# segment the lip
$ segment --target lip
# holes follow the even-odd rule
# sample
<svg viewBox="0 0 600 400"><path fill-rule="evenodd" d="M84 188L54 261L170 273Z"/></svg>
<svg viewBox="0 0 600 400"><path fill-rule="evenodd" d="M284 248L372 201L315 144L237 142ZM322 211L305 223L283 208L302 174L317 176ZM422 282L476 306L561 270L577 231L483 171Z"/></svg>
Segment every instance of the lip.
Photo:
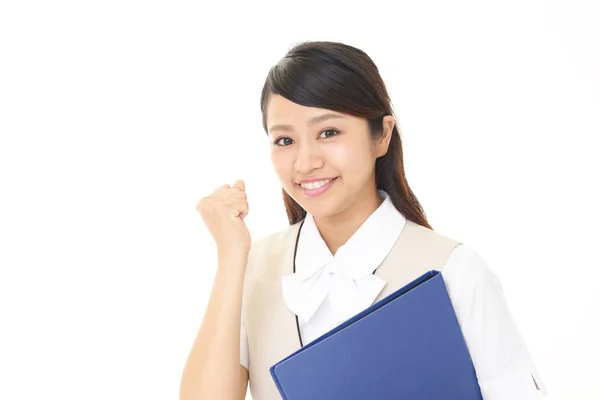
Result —
<svg viewBox="0 0 600 400"><path fill-rule="evenodd" d="M319 196L326 192L335 182L337 180L337 176L336 178L332 178L326 185L317 189L306 189L298 185L305 195L310 197L314 197ZM320 178L322 179L310 180L305 180L300 182L312 182L320 180L324 180L328 178Z"/></svg>

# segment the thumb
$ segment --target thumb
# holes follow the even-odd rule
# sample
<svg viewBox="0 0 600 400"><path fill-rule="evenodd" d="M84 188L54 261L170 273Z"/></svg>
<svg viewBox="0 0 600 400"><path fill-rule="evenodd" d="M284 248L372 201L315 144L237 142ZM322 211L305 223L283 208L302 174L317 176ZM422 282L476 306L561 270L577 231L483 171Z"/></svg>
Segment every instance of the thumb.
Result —
<svg viewBox="0 0 600 400"><path fill-rule="evenodd" d="M232 188L237 188L245 192L245 184L243 180L236 180L234 184L233 183Z"/></svg>

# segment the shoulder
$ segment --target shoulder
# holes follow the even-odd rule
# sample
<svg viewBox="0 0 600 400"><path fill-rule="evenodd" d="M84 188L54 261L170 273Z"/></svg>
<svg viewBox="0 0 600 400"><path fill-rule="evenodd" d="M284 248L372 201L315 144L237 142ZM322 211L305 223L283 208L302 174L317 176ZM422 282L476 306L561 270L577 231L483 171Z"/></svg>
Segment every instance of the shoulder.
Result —
<svg viewBox="0 0 600 400"><path fill-rule="evenodd" d="M421 249L424 253L426 255L434 248L441 252L445 252L446 256L452 253L453 249L463 243L455 238L439 232L428 227L419 224L407 218L404 230L408 231L405 236L410 237L410 245Z"/></svg>
<svg viewBox="0 0 600 400"><path fill-rule="evenodd" d="M272 275L277 273L277 269L282 267L281 263L291 258L295 247L297 235L301 222L290 225L252 241L251 248L248 257L248 262L246 270L246 275L259 276Z"/></svg>
<svg viewBox="0 0 600 400"><path fill-rule="evenodd" d="M443 278L449 290L455 293L472 298L477 297L495 295L503 295L501 283L497 275L490 267L486 261L478 251L469 245L462 243L455 247L448 258L442 271Z"/></svg>
<svg viewBox="0 0 600 400"><path fill-rule="evenodd" d="M284 227L252 241L250 255L255 255L264 253L266 251L272 250L276 248L280 248L287 245L295 244L296 235L302 221L298 222L298 223Z"/></svg>
<svg viewBox="0 0 600 400"><path fill-rule="evenodd" d="M287 271L291 272L292 268L293 256L298 229L301 223L293 224L252 241L250 252L249 251L245 272L243 294L243 303L247 302L249 298L256 296L262 297L261 291L265 284L270 287L271 283L279 280L282 275Z"/></svg>

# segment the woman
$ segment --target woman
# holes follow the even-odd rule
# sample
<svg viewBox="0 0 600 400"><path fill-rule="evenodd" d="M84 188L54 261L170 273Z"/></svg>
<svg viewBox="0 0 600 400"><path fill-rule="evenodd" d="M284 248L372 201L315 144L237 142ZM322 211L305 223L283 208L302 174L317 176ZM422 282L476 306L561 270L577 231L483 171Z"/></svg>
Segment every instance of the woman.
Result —
<svg viewBox="0 0 600 400"><path fill-rule="evenodd" d="M546 392L507 307L498 278L472 248L432 230L416 197L408 185L404 171L401 138L386 88L373 61L361 50L341 43L329 42L305 42L294 47L269 72L261 96L262 123L271 143L272 163L281 182L284 202L290 226L252 243L243 220L249 210L243 181L223 186L199 202L197 208L217 244L219 265L208 307L201 327L185 366L181 386L181 399L244 399L249 381L253 400L280 399L268 370L270 366L430 269L441 271L469 349L484 400L534 399L538 390Z"/></svg>

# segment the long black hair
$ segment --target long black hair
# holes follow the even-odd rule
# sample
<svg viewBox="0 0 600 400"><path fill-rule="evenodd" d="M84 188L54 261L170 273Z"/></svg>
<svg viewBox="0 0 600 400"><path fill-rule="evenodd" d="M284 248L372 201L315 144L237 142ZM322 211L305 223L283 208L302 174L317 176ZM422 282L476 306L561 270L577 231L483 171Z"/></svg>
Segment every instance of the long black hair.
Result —
<svg viewBox="0 0 600 400"><path fill-rule="evenodd" d="M271 95L276 94L300 105L327 109L367 119L371 136L374 141L383 133L383 116L394 115L391 101L384 83L374 62L364 51L343 43L327 41L305 41L293 46L281 60L270 69L261 93L262 124L266 133L267 106ZM420 204L408 184L404 169L401 137L398 124L394 124L393 130L387 153L376 160L375 167L376 187L388 193L394 206L407 218L420 225L432 229ZM290 225L299 222L306 217L306 211L282 189L285 207Z"/></svg>

